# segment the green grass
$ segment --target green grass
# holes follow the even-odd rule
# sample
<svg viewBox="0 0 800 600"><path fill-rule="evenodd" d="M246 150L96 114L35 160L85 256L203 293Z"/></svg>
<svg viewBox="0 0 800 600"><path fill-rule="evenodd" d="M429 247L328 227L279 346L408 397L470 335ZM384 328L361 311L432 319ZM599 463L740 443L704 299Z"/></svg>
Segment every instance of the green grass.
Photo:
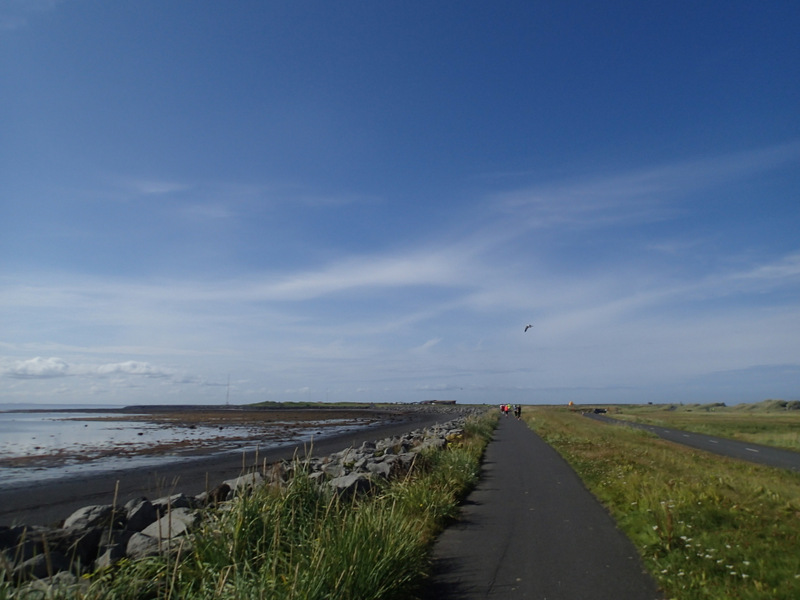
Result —
<svg viewBox="0 0 800 600"><path fill-rule="evenodd" d="M800 410L795 409L800 403L771 400L755 404L743 404L730 407L718 404L662 405L644 405L614 406L610 415L616 418L627 419L643 423L713 435L759 444L800 451Z"/></svg>
<svg viewBox="0 0 800 600"><path fill-rule="evenodd" d="M429 568L429 551L437 533L457 515L459 503L479 478L481 456L496 424L496 414L492 413L468 418L464 436L450 443L447 449L421 452L407 477L384 485L378 492L345 500L314 484L307 475L300 473L284 488L264 487L211 513L198 531L187 537L179 555L122 562L89 578L82 590L52 594L52 599L75 598L82 600L209 599L385 600L413 598L423 584ZM0 585L0 599L13 598L13 589Z"/></svg>
<svg viewBox="0 0 800 600"><path fill-rule="evenodd" d="M595 496L606 505L622 529L639 548L646 566L670 598L682 600L708 599L785 600L800 598L800 474L732 460L669 443L641 430L601 424L564 409L548 408L529 408L523 414L528 423L567 459Z"/></svg>

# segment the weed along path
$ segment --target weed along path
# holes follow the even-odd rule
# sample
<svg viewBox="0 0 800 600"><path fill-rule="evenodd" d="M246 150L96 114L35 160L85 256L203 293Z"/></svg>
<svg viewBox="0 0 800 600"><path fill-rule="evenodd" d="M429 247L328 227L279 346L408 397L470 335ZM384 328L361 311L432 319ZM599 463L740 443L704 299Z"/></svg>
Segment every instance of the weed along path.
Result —
<svg viewBox="0 0 800 600"><path fill-rule="evenodd" d="M508 598L547 600L603 599L628 600L647 600L663 598L651 577L645 573L636 549L564 460L523 422L510 417L501 417L495 436L487 448L479 484L467 498L459 522L443 532L433 547L434 573L424 598L432 600Z"/></svg>

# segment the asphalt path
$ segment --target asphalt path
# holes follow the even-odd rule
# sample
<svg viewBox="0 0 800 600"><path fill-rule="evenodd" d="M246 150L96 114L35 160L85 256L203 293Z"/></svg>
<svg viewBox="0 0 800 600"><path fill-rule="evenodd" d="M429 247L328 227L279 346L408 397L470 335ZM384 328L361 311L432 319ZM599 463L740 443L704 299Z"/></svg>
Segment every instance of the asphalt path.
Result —
<svg viewBox="0 0 800 600"><path fill-rule="evenodd" d="M121 469L90 475L79 475L33 483L0 490L0 525L50 525L59 523L79 508L90 505L112 504L116 498L118 506L138 496L154 499L178 493L192 496L215 487L225 480L233 478L264 463L270 464L285 459L291 459L296 455L302 459L308 451L315 456L323 456L370 441L406 434L412 430L451 420L459 416L458 412L411 412L387 417L377 425L339 435L316 439L312 447L307 444L289 444L276 448L260 449L256 458L255 452L218 454L151 467Z"/></svg>
<svg viewBox="0 0 800 600"><path fill-rule="evenodd" d="M550 600L646 600L663 598L654 581L644 570L636 548L618 528L609 514L587 489L566 461L523 422L510 417L501 417L497 430L485 453L480 482L466 500L459 521L444 531L434 545L432 578L424 596L428 600L527 599Z"/></svg>
<svg viewBox="0 0 800 600"><path fill-rule="evenodd" d="M789 450L743 442L721 437L620 420L605 416L586 412L586 416L605 423L617 425L624 425L649 431L664 439L677 443L732 458L800 472L800 453Z"/></svg>

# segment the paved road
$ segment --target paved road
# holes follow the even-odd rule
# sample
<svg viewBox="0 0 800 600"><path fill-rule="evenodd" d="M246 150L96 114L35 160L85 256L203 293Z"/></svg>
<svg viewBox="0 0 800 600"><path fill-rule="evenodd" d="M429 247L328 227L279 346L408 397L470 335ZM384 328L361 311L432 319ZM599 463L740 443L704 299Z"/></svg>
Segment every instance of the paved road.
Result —
<svg viewBox="0 0 800 600"><path fill-rule="evenodd" d="M586 416L607 423L618 425L625 425L650 431L661 437L670 441L733 458L800 472L800 453L788 450L738 441L726 438L715 436L614 419L606 416L587 413Z"/></svg>
<svg viewBox="0 0 800 600"><path fill-rule="evenodd" d="M510 417L502 417L493 440L487 448L479 484L466 500L461 521L444 531L434 546L434 575L424 598L431 600L522 599L553 600L646 600L662 598L652 578L644 571L635 547L616 526L608 513L588 491L569 465L548 445L522 422Z"/></svg>
<svg viewBox="0 0 800 600"><path fill-rule="evenodd" d="M142 496L153 499L180 492L190 496L213 488L223 481L239 476L246 467L251 467L256 463L253 451L244 455L233 453L214 455L202 459L178 461L155 468L151 467L116 470L100 474L77 476L0 489L0 525L24 524L31 525L49 525L64 519L81 507L96 504L112 504L118 483L117 498L119 505L133 498ZM341 435L314 440L313 456L323 456L364 442L407 433L415 429L457 418L460 414L418 412L391 418L378 425ZM259 464L276 462L283 459L290 459L296 454L303 457L307 448L303 445L292 444L268 450L261 449L258 458Z"/></svg>

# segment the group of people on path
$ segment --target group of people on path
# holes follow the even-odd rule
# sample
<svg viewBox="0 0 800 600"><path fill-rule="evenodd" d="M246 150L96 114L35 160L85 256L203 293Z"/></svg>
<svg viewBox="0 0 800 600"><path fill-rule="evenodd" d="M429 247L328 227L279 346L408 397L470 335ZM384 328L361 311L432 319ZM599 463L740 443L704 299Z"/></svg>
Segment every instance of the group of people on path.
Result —
<svg viewBox="0 0 800 600"><path fill-rule="evenodd" d="M514 416L518 419L522 418L521 417L521 405L518 404L513 406L510 404L501 404L500 406L501 412L506 416L510 415L508 414L513 411Z"/></svg>

